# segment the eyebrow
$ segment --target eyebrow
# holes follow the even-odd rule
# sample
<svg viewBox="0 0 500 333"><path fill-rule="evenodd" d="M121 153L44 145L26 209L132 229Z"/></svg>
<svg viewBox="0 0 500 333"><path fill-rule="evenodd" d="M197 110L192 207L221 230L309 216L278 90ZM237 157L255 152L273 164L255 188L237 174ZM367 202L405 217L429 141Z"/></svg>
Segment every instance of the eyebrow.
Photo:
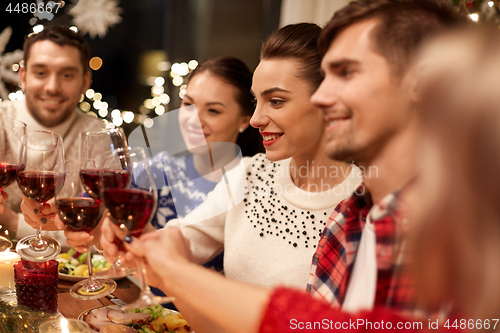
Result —
<svg viewBox="0 0 500 333"><path fill-rule="evenodd" d="M291 93L291 92L283 88L278 87L275 87L268 89L261 92L261 96L265 96L271 94L275 92L278 92Z"/></svg>
<svg viewBox="0 0 500 333"><path fill-rule="evenodd" d="M206 106L215 105L220 105L224 107L226 106L223 103L219 102L209 102L205 104ZM194 99L188 95L186 94L185 93L184 98L188 98L190 101L194 103Z"/></svg>
<svg viewBox="0 0 500 333"><path fill-rule="evenodd" d="M48 67L44 64L35 64L37 63L28 66L31 68L36 69L42 68L46 68ZM63 67L62 70L66 70L77 71L79 70L79 68L72 66L66 66L68 67Z"/></svg>
<svg viewBox="0 0 500 333"><path fill-rule="evenodd" d="M357 60L344 58L337 61L327 63L326 65L328 69L333 70L343 66L355 64L359 64L359 61Z"/></svg>

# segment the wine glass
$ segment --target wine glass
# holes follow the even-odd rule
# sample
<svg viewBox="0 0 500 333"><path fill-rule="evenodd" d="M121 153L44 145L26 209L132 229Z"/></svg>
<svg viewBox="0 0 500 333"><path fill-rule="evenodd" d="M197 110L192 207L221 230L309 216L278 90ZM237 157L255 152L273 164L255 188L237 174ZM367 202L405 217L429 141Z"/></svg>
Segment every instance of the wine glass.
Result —
<svg viewBox="0 0 500 333"><path fill-rule="evenodd" d="M64 185L60 191L56 194L56 205L59 217L69 230L90 232L98 225L103 213L104 208L99 199L82 196L83 190L80 174L80 161L76 160L66 161L66 177ZM90 250L89 245L86 257L89 274L89 278L74 284L70 291L71 295L76 298L85 299L96 299L107 295L113 292L117 286L116 282L111 279L99 279L94 276Z"/></svg>
<svg viewBox="0 0 500 333"><path fill-rule="evenodd" d="M54 133L47 131L34 131L23 136L19 156L19 166L17 174L17 181L22 193L28 198L37 202L40 210L45 202L55 197L56 192L62 188L65 176L65 170L63 146L61 137ZM59 243L53 238L41 235L41 223L39 223L36 232L36 236L27 236L21 239L17 245L16 250L23 259L36 262L47 261L54 258L60 253L61 247Z"/></svg>
<svg viewBox="0 0 500 333"><path fill-rule="evenodd" d="M19 148L22 138L26 131L26 124L18 120L5 118L0 118L0 193L15 181L17 172L19 166L18 161ZM0 236L0 252L12 247L12 243L7 237Z"/></svg>
<svg viewBox="0 0 500 333"><path fill-rule="evenodd" d="M129 167L130 163L127 140L124 132L122 128L114 128L81 134L80 149L81 168L80 175L83 186L88 195L92 198L96 199L100 199L100 183L105 182L110 186L118 188L124 188L129 186L131 181ZM94 274L94 276L102 278L118 278L128 276L134 274L135 270L125 265L119 257L110 269L100 272Z"/></svg>
<svg viewBox="0 0 500 333"><path fill-rule="evenodd" d="M107 182L102 182L101 187L101 196L103 203L108 209L112 220L118 232L124 232L136 237L140 236L146 224L150 222L156 209L157 201L157 190L144 149L140 148L133 148L129 150L130 164L130 174L132 182L130 187L124 188L118 188ZM132 303L127 305L122 308L124 310L149 306L155 304L161 304L171 302L174 298L156 296L151 291L145 280L145 269L143 261L139 260L139 271L141 279L141 292L138 299Z"/></svg>

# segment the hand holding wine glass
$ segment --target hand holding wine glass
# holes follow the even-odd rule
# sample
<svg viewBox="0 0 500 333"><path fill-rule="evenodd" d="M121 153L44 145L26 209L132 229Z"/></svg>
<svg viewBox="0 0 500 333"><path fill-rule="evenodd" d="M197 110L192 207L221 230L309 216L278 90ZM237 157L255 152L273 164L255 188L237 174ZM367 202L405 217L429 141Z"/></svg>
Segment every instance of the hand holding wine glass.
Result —
<svg viewBox="0 0 500 333"><path fill-rule="evenodd" d="M115 233L129 233L130 236L139 237L142 233L144 228L151 220L156 209L157 201L157 191L154 179L144 149L140 148L133 148L129 150L131 186L126 188L117 187L111 182L101 182L101 197L105 206L108 208L111 219L114 224ZM154 296L146 282L146 273L143 260L141 258L138 262L141 279L141 293L136 301L124 307L123 310L145 307L155 304L160 304L172 301L172 298ZM106 171L101 170L101 175Z"/></svg>
<svg viewBox="0 0 500 333"><path fill-rule="evenodd" d="M54 133L46 131L35 131L23 136L19 156L19 168L17 174L17 181L22 193L28 198L37 202L40 210L45 202L55 197L55 195L62 187L64 183L65 172L64 155L61 137ZM21 257L30 261L46 261L55 258L61 249L60 245L55 239L41 235L41 226L43 220L37 226L36 236L27 236L20 240L17 245L16 250Z"/></svg>
<svg viewBox="0 0 500 333"><path fill-rule="evenodd" d="M19 160L18 155L22 137L26 132L26 124L18 120L4 118L0 118L0 197L0 215L4 213L6 207L1 203L9 197L3 193L3 190L13 183L15 182L17 171L19 167ZM10 248L12 244L9 239L0 236L0 251Z"/></svg>
<svg viewBox="0 0 500 333"><path fill-rule="evenodd" d="M77 231L90 232L98 225L104 210L99 199L82 196L83 190L80 174L80 161L66 161L66 178L64 186L56 195L56 199L57 211L60 218L68 230ZM71 295L76 298L87 299L93 299L102 297L108 295L116 289L116 282L110 279L97 279L93 273L93 268L90 251L87 249L87 264L89 272L89 278L75 284L70 291Z"/></svg>
<svg viewBox="0 0 500 333"><path fill-rule="evenodd" d="M37 228L39 223L41 223L42 230L49 231L54 231L61 229L55 225L55 218L57 214L56 204L54 198L44 203L40 206L36 201L30 199L23 195L22 197L21 208L25 222L33 228Z"/></svg>

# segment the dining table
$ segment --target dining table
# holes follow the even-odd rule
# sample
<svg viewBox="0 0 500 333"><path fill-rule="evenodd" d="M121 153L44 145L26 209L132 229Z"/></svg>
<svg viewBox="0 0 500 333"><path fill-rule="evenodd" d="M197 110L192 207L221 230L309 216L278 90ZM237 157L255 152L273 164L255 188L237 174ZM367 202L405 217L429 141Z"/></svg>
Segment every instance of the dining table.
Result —
<svg viewBox="0 0 500 333"><path fill-rule="evenodd" d="M69 292L74 283L62 280L59 280L58 287L58 311L66 318L77 319L81 313L91 309L104 306L116 305L106 297L90 300L84 300L73 297ZM130 303L136 299L139 295L140 291L138 279L132 276L117 280L117 287L115 291L113 291L112 295L126 303Z"/></svg>

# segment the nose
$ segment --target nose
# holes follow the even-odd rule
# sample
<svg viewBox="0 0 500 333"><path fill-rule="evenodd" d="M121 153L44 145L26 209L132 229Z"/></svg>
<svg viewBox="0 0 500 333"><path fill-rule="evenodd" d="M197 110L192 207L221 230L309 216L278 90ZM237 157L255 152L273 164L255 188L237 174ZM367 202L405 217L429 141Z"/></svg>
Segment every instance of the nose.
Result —
<svg viewBox="0 0 500 333"><path fill-rule="evenodd" d="M189 106L189 108L193 108L189 111L188 116L187 124L191 126L196 128L204 126L203 125L203 112L202 110L198 110L195 106Z"/></svg>
<svg viewBox="0 0 500 333"><path fill-rule="evenodd" d="M57 74L53 74L49 76L47 81L46 82L44 87L46 92L52 95L55 95L59 93L61 89L61 83L59 78Z"/></svg>
<svg viewBox="0 0 500 333"><path fill-rule="evenodd" d="M322 108L326 108L330 107L334 105L336 101L336 91L332 84L325 79L316 90L311 97L311 104L317 107Z"/></svg>
<svg viewBox="0 0 500 333"><path fill-rule="evenodd" d="M269 121L269 119L265 113L262 106L261 108L259 105L257 102L255 110L250 120L250 125L255 128L259 128L257 129L263 128L268 125Z"/></svg>

